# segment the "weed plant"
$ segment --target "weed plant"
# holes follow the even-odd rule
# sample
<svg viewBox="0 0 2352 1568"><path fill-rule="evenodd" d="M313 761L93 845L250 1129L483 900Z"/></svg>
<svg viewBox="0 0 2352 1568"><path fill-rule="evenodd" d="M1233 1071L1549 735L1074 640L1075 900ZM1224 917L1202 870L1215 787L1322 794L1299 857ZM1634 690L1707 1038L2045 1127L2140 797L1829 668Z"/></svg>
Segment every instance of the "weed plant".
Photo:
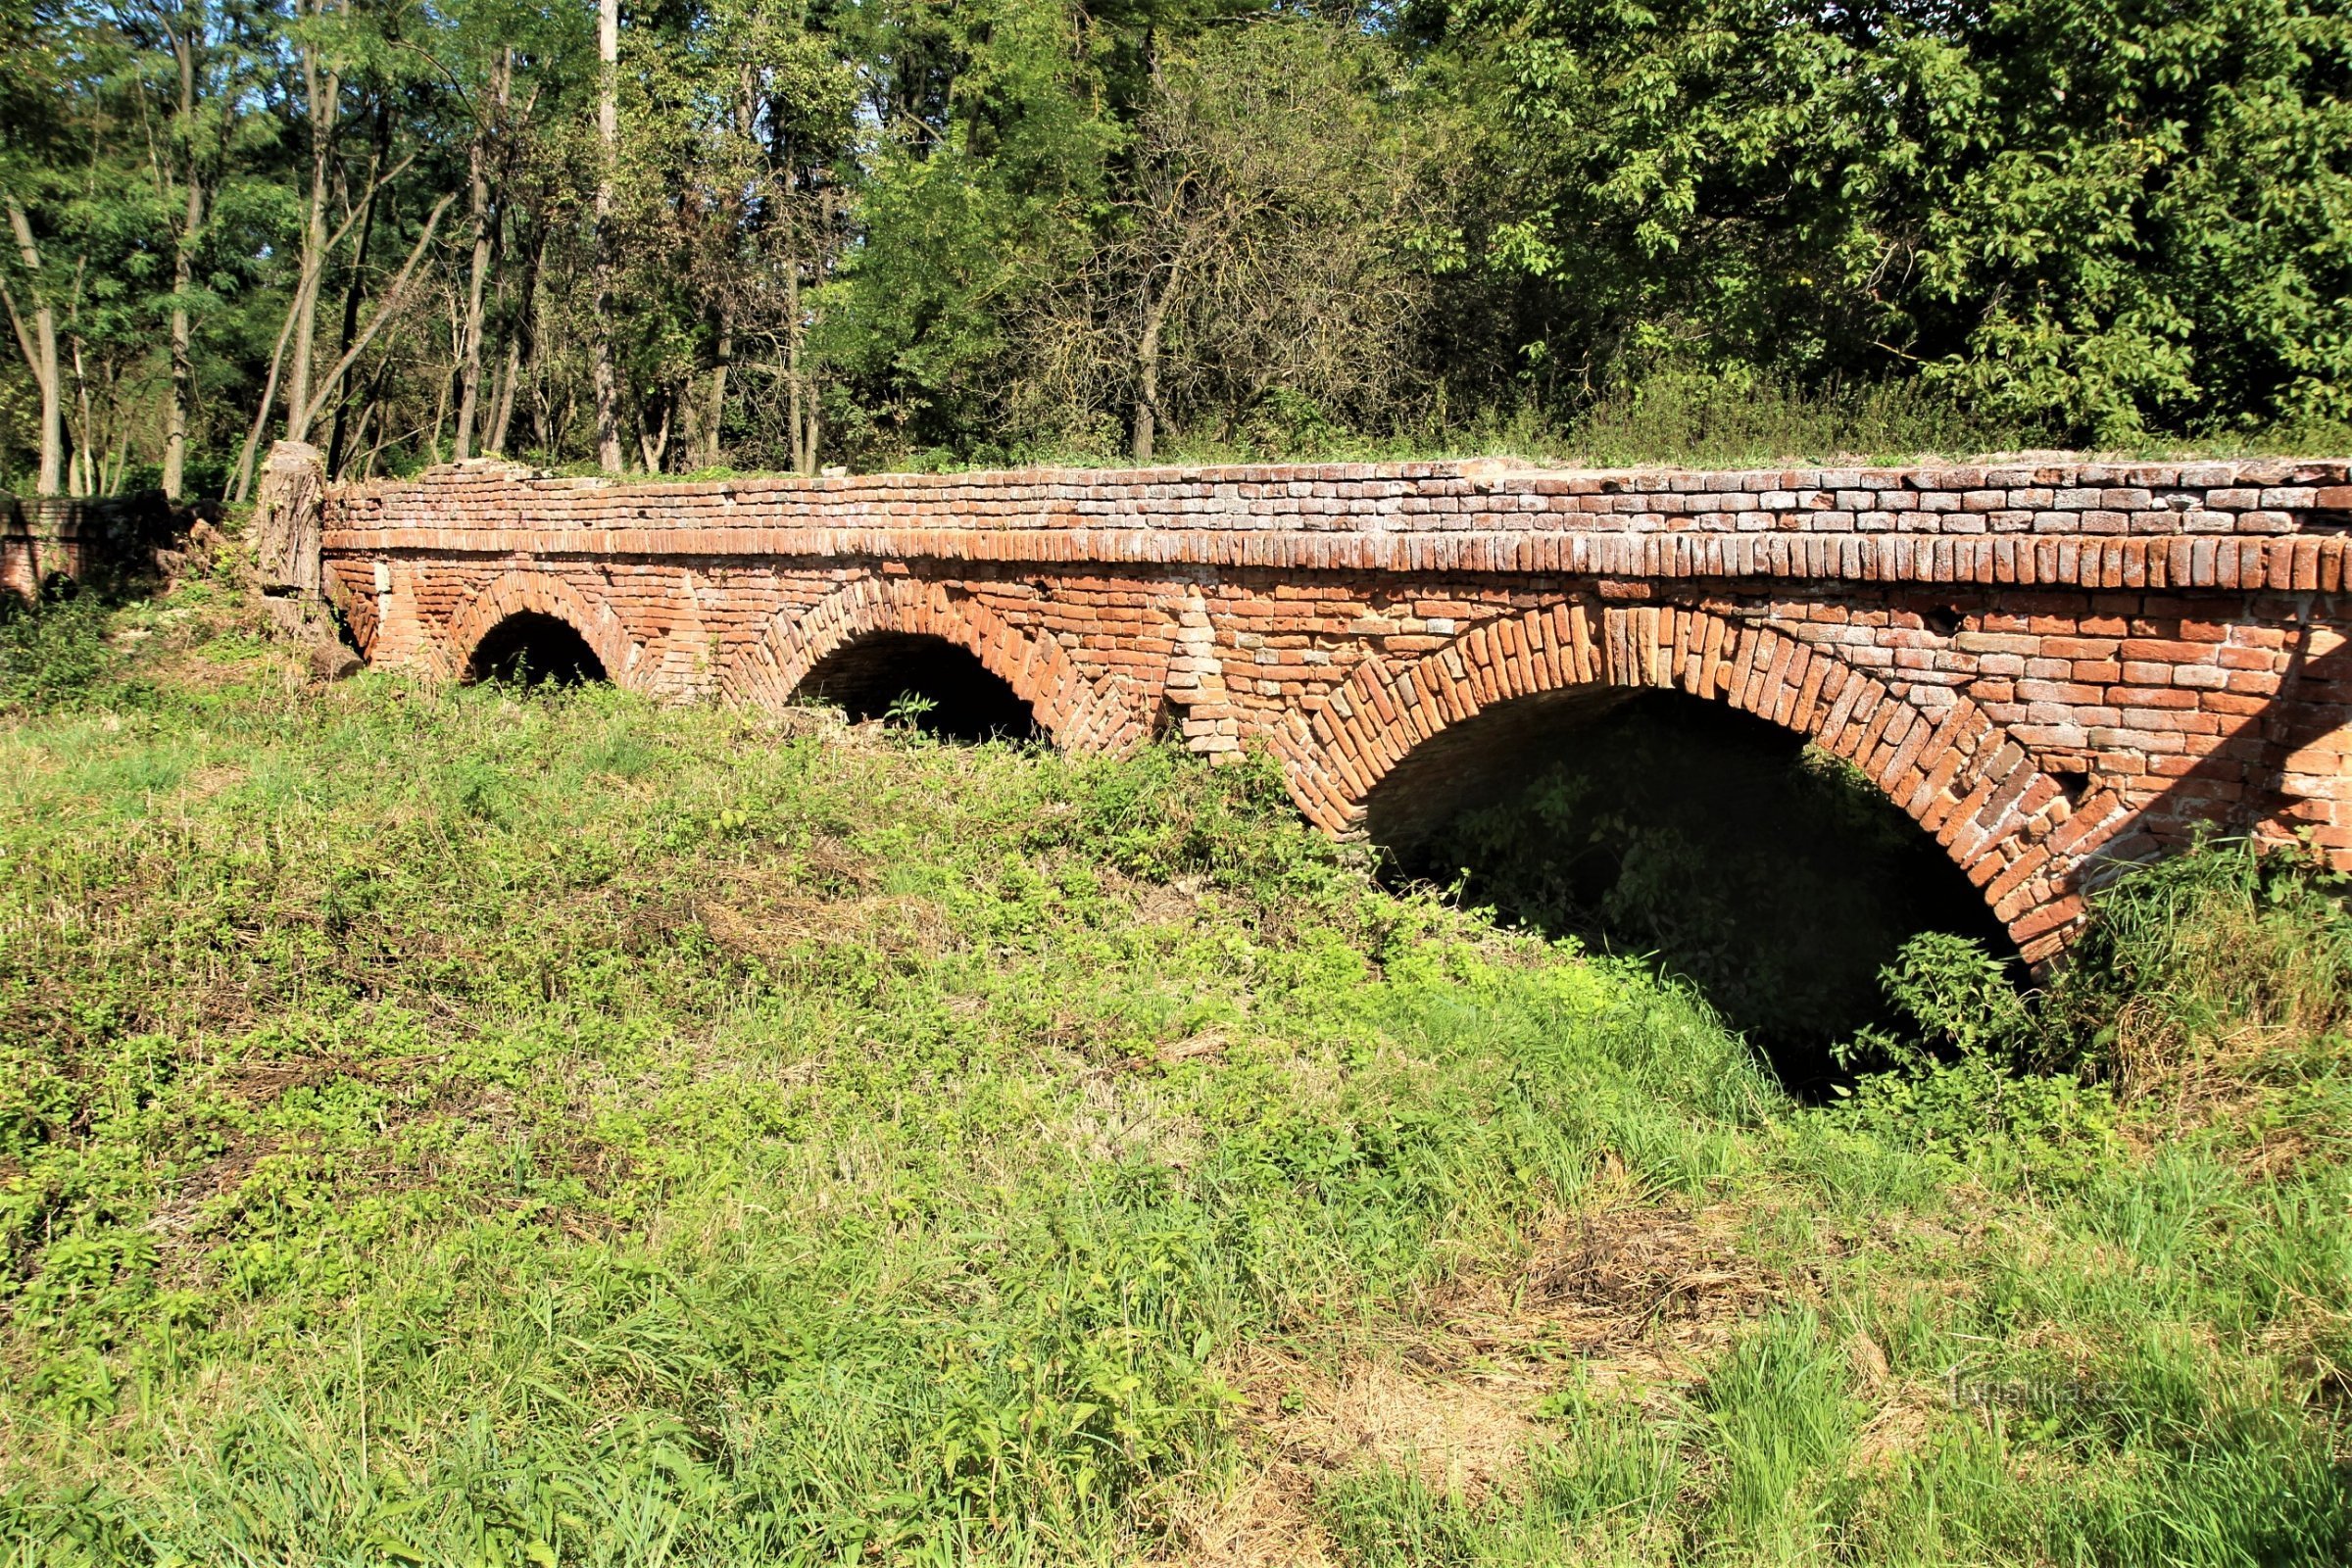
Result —
<svg viewBox="0 0 2352 1568"><path fill-rule="evenodd" d="M26 605L10 594L0 593L0 711L44 711L83 701L105 684L116 662L106 637L111 612L95 595L82 595L60 602Z"/></svg>
<svg viewBox="0 0 2352 1568"><path fill-rule="evenodd" d="M2318 881L2224 848L2115 889L2063 1016L2101 1052L2162 1008L2163 1060L2210 1071L2038 1077L1996 1052L1936 1053L1830 1105L1802 1107L1693 995L1634 967L1375 882L1357 858L1301 827L1263 767L1208 768L1164 751L1114 761L716 710L665 710L614 692L425 687L381 673L313 689L224 605L198 595L95 621L101 657L74 688L11 662L0 803L0 1563L351 1563L1900 1562L2336 1563L2352 1552L2343 1412L2352 1295L2343 929Z"/></svg>

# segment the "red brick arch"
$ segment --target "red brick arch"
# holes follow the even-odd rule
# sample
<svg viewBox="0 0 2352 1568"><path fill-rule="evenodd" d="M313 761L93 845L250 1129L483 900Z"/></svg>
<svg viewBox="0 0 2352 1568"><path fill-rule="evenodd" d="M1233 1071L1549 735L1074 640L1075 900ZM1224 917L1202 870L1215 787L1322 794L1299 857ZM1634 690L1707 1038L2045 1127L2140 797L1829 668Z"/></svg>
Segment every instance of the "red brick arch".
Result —
<svg viewBox="0 0 2352 1568"><path fill-rule="evenodd" d="M538 612L563 620L580 634L603 664L609 678L616 685L630 687L639 652L620 619L609 606L591 603L563 579L545 570L509 570L473 595L450 621L445 643L447 666L443 672L454 677L464 674L484 638L503 621L517 613Z"/></svg>
<svg viewBox="0 0 2352 1568"><path fill-rule="evenodd" d="M1496 706L1536 694L1597 684L1681 690L1729 705L1795 731L1861 768L1939 844L1979 889L2030 960L2039 961L2056 954L2082 908L2072 872L2129 818L2123 801L2104 789L2076 804L2029 751L1968 699L1936 687L1936 707L1900 695L1824 647L1701 609L1661 605L1617 606L1578 599L1487 622L1415 659L1367 661L1308 720L1296 721L1283 746L1293 794L1310 818L1332 832L1360 828L1372 791L1421 743Z"/></svg>
<svg viewBox="0 0 2352 1568"><path fill-rule="evenodd" d="M785 612L772 620L765 635L733 662L719 683L721 692L734 700L769 708L785 707L819 662L857 637L882 631L934 636L968 651L1033 709L1041 727L1061 747L1115 751L1129 748L1146 738L1129 706L1104 684L1088 681L1056 641L1024 633L968 593L954 593L946 585L907 578L862 577L847 583L805 611Z"/></svg>

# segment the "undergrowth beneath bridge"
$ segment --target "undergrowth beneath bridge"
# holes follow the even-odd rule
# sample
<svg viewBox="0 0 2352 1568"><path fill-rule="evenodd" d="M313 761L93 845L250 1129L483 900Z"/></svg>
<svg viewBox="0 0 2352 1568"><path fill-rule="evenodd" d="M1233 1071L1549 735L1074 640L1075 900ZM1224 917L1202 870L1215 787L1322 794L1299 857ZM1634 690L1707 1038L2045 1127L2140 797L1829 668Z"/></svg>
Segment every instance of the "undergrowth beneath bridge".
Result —
<svg viewBox="0 0 2352 1568"><path fill-rule="evenodd" d="M1367 826L1401 870L1533 930L1649 960L1663 974L1686 981L1767 1055L1791 1091L1814 1096L1841 1077L1832 1054L1863 1029L1900 1023L1878 976L1907 942L1927 932L1955 934L2013 963L2015 950L1974 887L1930 836L1849 764L1760 719L1677 694L1602 689L1521 700L1445 731L1374 792Z"/></svg>
<svg viewBox="0 0 2352 1568"><path fill-rule="evenodd" d="M816 663L801 682L796 697L838 708L855 723L889 718L936 738L961 742L1035 740L1044 734L1033 710L1003 678L988 670L973 653L936 635L879 632L858 636Z"/></svg>

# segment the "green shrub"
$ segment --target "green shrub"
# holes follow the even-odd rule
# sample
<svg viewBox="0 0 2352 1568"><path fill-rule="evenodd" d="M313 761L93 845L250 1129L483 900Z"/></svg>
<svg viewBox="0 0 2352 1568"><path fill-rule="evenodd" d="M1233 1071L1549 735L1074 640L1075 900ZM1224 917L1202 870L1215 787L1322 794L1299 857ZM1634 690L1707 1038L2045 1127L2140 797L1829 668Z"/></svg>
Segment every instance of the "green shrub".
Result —
<svg viewBox="0 0 2352 1568"><path fill-rule="evenodd" d="M2132 1086L2176 1071L2189 1058L2244 1035L2321 1037L2342 1033L2352 1013L2352 877L2329 868L2323 857L2295 845L2264 847L2248 840L2218 840L2128 871L2094 897L2089 922L2072 947L2041 1009L2035 1054L2048 1065L2081 1064Z"/></svg>
<svg viewBox="0 0 2352 1568"><path fill-rule="evenodd" d="M65 600L0 612L0 710L47 712L86 700L103 688L119 662L107 640L109 612L94 594L83 594Z"/></svg>
<svg viewBox="0 0 2352 1568"><path fill-rule="evenodd" d="M1807 390L1741 363L1697 365L1673 360L1605 394L1576 416L1561 444L1584 461L1601 466L1630 466L1669 462L1690 466L1746 466L1858 455L1886 461L1936 454L1962 455L2021 445L2020 432L1974 417L1941 388L1917 377Z"/></svg>

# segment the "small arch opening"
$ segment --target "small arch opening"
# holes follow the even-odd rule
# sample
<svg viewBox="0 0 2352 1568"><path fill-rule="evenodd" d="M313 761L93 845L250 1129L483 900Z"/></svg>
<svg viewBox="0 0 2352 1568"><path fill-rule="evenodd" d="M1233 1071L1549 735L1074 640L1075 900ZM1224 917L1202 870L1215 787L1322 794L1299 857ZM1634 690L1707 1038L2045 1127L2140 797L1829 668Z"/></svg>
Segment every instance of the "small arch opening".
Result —
<svg viewBox="0 0 2352 1568"><path fill-rule="evenodd" d="M1163 691L1153 712L1150 733L1154 741L1182 741L1183 728L1189 705L1180 703Z"/></svg>
<svg viewBox="0 0 2352 1568"><path fill-rule="evenodd" d="M2015 967L2017 950L1977 890L1931 837L1856 769L1769 721L1679 693L1587 686L1504 703L1423 743L1367 799L1367 829L1402 876L1452 887L1512 922L1619 954L1648 956L1659 970L1687 979L1767 1057L1792 1092L1815 1096L1845 1077L1831 1053L1866 1026L1900 1027L1878 977L1905 941L1929 931L1975 938Z"/></svg>
<svg viewBox="0 0 2352 1568"><path fill-rule="evenodd" d="M502 619L480 640L468 663L467 679L526 685L576 686L610 680L603 662L579 630L559 616L536 612L522 612Z"/></svg>
<svg viewBox="0 0 2352 1568"><path fill-rule="evenodd" d="M798 689L801 696L841 707L854 723L885 718L906 723L937 738L965 744L993 740L1033 741L1044 736L1033 708L969 651L937 635L877 631L857 637L814 664Z"/></svg>

